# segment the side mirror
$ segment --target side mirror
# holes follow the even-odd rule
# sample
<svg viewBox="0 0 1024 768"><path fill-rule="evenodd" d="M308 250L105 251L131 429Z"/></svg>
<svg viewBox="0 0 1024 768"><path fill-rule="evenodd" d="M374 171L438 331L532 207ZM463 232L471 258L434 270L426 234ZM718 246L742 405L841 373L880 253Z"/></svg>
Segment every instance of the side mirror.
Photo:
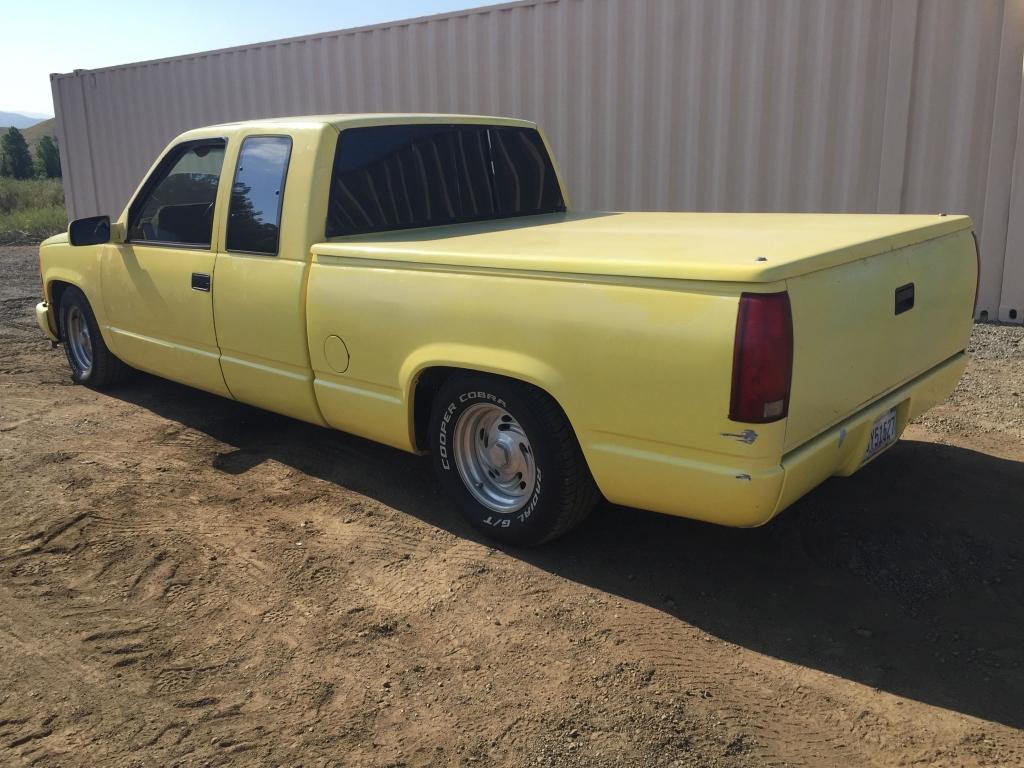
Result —
<svg viewBox="0 0 1024 768"><path fill-rule="evenodd" d="M69 224L69 241L72 246L80 246L106 243L110 241L111 235L111 225L109 216L95 216L74 220Z"/></svg>

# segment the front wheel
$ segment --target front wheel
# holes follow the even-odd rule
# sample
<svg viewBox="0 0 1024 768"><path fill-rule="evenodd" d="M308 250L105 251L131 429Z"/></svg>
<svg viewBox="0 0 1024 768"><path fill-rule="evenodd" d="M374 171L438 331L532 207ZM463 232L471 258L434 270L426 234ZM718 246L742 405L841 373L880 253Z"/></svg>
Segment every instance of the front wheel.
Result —
<svg viewBox="0 0 1024 768"><path fill-rule="evenodd" d="M523 383L492 376L469 374L452 377L442 386L435 399L430 431L434 467L441 483L468 522L488 536L510 544L535 545L552 540L580 524L601 498L568 420L553 399L539 389Z"/></svg>
<svg viewBox="0 0 1024 768"><path fill-rule="evenodd" d="M60 336L72 374L73 382L99 389L117 382L124 376L125 365L109 351L101 335L94 315L87 299L80 289L72 286L65 289L59 304L59 324Z"/></svg>

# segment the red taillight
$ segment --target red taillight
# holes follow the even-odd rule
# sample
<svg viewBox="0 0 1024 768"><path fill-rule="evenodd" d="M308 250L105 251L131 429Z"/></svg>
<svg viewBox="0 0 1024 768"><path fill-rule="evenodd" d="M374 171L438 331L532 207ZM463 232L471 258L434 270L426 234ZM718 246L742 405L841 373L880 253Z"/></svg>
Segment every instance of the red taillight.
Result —
<svg viewBox="0 0 1024 768"><path fill-rule="evenodd" d="M734 421L752 423L766 423L786 418L788 411L793 359L793 333L790 300L787 292L768 294L743 293L740 300L735 336L732 387L729 418Z"/></svg>

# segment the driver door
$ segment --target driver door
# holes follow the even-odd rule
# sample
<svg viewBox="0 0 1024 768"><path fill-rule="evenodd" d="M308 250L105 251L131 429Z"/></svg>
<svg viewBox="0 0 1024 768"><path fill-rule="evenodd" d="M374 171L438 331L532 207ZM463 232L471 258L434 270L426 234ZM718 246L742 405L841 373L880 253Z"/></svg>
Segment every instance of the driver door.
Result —
<svg viewBox="0 0 1024 768"><path fill-rule="evenodd" d="M216 234L218 224L217 195L224 162L226 141L222 138L192 140L177 145L166 153L129 207L126 242L104 249L101 268L104 300L115 354L129 365L157 375L218 394L230 396L221 373L213 313L212 295Z"/></svg>

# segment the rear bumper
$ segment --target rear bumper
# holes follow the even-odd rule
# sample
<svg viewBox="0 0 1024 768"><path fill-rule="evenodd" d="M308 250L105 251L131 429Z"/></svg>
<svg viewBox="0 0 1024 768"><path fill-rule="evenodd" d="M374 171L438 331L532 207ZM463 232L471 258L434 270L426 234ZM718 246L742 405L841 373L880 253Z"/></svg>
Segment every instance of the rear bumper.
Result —
<svg viewBox="0 0 1024 768"><path fill-rule="evenodd" d="M53 318L53 314L49 306L46 302L41 302L36 305L35 310L36 319L40 329L47 338L54 342L60 341L59 340L54 330L56 324L52 322Z"/></svg>
<svg viewBox="0 0 1024 768"><path fill-rule="evenodd" d="M613 503L735 527L752 527L765 523L832 475L851 475L861 467L871 428L877 416L893 407L897 412L897 433L901 435L909 422L950 395L960 378L969 358L961 352L860 411L777 460L737 465L719 454L667 451L665 446L595 435L584 441L584 451L593 474L604 496Z"/></svg>
<svg viewBox="0 0 1024 768"><path fill-rule="evenodd" d="M867 447L870 431L876 417L893 407L897 411L897 432L900 436L910 422L929 409L945 400L955 388L967 365L968 359L966 353L959 353L885 397L871 404L856 414L783 457L784 482L773 517L832 475L849 476L858 470Z"/></svg>

